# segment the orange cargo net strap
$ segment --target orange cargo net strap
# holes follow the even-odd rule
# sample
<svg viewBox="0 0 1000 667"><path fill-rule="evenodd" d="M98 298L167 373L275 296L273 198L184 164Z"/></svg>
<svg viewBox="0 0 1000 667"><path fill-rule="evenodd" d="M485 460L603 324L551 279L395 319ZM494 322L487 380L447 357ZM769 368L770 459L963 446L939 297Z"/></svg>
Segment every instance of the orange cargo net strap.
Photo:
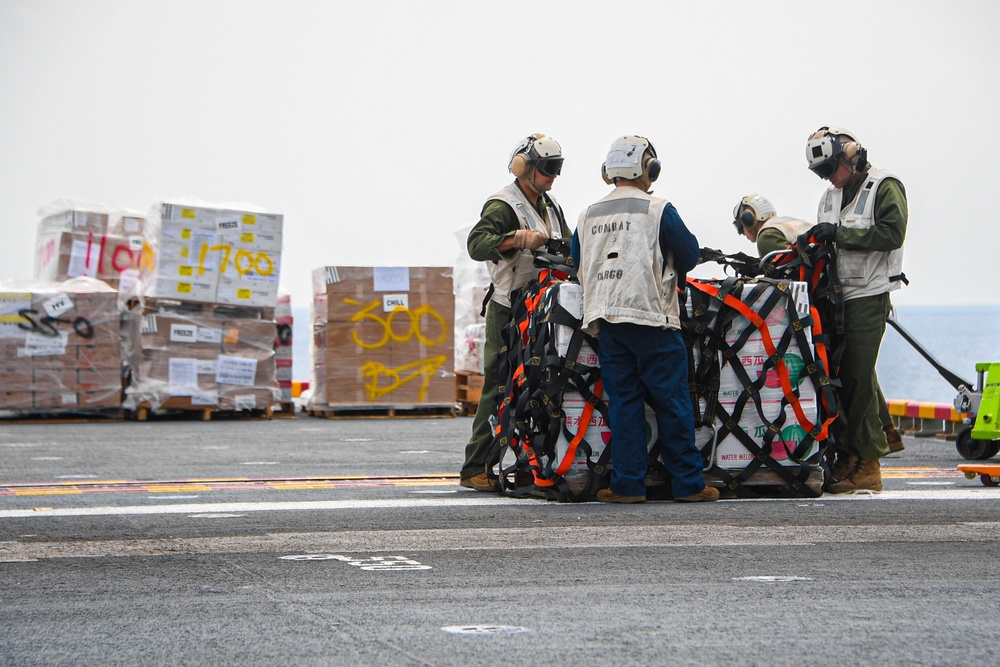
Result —
<svg viewBox="0 0 1000 667"><path fill-rule="evenodd" d="M745 303L730 294L721 294L724 304L735 310L753 324L760 333L764 347L773 362L780 379L784 396L787 402L791 405L799 423L815 440L822 440L828 437L828 427L834 418L829 418L819 427L807 418L802 408L798 397L794 393L787 368L777 350L770 336L769 330L763 318ZM714 298L720 298L720 290L716 286L689 278L687 284L702 291Z"/></svg>

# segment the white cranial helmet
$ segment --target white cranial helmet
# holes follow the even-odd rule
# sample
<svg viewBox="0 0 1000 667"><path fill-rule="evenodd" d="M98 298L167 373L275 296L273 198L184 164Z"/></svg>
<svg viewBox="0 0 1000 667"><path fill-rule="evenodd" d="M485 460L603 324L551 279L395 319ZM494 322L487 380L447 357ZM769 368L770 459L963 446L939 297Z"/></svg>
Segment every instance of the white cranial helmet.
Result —
<svg viewBox="0 0 1000 667"><path fill-rule="evenodd" d="M738 234L744 234L744 229L764 222L776 214L774 206L765 198L759 195L754 194L743 197L733 210L734 225Z"/></svg>
<svg viewBox="0 0 1000 667"><path fill-rule="evenodd" d="M650 192L650 187L657 179L661 170L661 164L657 157L657 153L651 142L646 138L634 135L626 135L615 140L608 152L606 160L602 165L602 176L606 183L611 184L620 178L638 182L646 192Z"/></svg>
<svg viewBox="0 0 1000 667"><path fill-rule="evenodd" d="M563 157L561 146L553 139L542 134L537 133L524 138L516 145L511 154L508 165L509 171L517 177L526 176L532 168L536 168L545 176L558 176L561 172Z"/></svg>
<svg viewBox="0 0 1000 667"><path fill-rule="evenodd" d="M836 170L839 163L843 163L857 170L863 170L867 161L865 149L859 143L852 132L840 127L832 126L824 126L812 134L807 141L806 154L809 169L822 178L829 178Z"/></svg>

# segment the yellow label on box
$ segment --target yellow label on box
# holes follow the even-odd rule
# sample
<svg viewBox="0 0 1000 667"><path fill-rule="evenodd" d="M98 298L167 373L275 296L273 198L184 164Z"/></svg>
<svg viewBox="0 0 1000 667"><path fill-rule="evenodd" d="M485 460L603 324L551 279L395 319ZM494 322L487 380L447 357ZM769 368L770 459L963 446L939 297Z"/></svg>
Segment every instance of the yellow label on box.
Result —
<svg viewBox="0 0 1000 667"><path fill-rule="evenodd" d="M190 239L191 237L191 230L186 228L181 230L181 238L186 239Z"/></svg>
<svg viewBox="0 0 1000 667"><path fill-rule="evenodd" d="M190 254L190 249L187 247L183 247L180 252L180 256L186 258L188 258Z"/></svg>
<svg viewBox="0 0 1000 667"><path fill-rule="evenodd" d="M237 299L250 299L252 296L252 289L237 289Z"/></svg>
<svg viewBox="0 0 1000 667"><path fill-rule="evenodd" d="M189 266L179 266L179 274L183 276L189 276L187 277L193 276L193 268Z"/></svg>
<svg viewBox="0 0 1000 667"><path fill-rule="evenodd" d="M192 293L192 285L189 283L178 283L177 288L178 293Z"/></svg>
<svg viewBox="0 0 1000 667"><path fill-rule="evenodd" d="M242 218L243 224L248 225L256 225L256 216L251 214L244 214Z"/></svg>
<svg viewBox="0 0 1000 667"><path fill-rule="evenodd" d="M196 218L196 210L189 208L183 208L181 212L181 218L187 218L192 219Z"/></svg>
<svg viewBox="0 0 1000 667"><path fill-rule="evenodd" d="M245 232L240 235L240 243L253 243L254 239L254 234L251 232Z"/></svg>

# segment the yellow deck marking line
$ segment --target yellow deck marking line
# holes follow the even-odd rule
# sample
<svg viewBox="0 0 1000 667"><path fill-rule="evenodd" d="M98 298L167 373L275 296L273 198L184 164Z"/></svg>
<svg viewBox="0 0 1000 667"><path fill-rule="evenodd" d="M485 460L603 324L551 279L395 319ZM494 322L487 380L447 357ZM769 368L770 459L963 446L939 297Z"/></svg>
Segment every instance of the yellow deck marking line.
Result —
<svg viewBox="0 0 1000 667"><path fill-rule="evenodd" d="M9 484L0 484L0 496L76 495L83 494L128 492L169 493L201 491L234 491L251 489L294 490L343 488L362 486L371 487L403 487L448 486L455 485L458 473L444 473L439 475L399 476L370 476L358 475L293 479L277 479L225 478L158 481L138 481L116 480L92 481L53 485Z"/></svg>

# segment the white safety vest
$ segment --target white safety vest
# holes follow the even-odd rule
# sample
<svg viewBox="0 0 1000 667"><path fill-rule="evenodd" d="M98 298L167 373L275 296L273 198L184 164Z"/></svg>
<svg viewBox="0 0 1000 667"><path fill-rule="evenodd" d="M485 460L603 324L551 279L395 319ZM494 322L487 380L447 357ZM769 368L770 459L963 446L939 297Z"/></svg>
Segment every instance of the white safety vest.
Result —
<svg viewBox="0 0 1000 667"><path fill-rule="evenodd" d="M491 300L508 308L511 308L510 293L514 290L522 287L536 277L539 271L533 264L532 250L522 249L512 259L495 262L491 261L486 263L494 288ZM538 213L515 182L508 185L487 199L502 201L509 205L518 218L521 229L529 229L541 231L549 238L556 239L561 238L561 218L558 212L558 204L550 197L551 204L547 206L545 219Z"/></svg>
<svg viewBox="0 0 1000 667"><path fill-rule="evenodd" d="M660 220L668 201L653 197L637 188L624 186L617 188L600 201L587 208L580 216L577 231L580 247L579 279L584 288L583 330L596 335L602 320L612 323L628 323L672 329L680 329L677 278L671 254L664 258L659 243Z"/></svg>
<svg viewBox="0 0 1000 667"><path fill-rule="evenodd" d="M845 300L876 295L901 288L903 252L902 248L889 251L838 249L836 265ZM874 225L875 194L880 183L887 178L897 178L887 170L872 169L853 200L845 207L842 202L843 190L830 187L819 202L818 221L836 224L851 228L868 229Z"/></svg>
<svg viewBox="0 0 1000 667"><path fill-rule="evenodd" d="M790 244L794 243L799 235L809 230L812 226L807 222L791 217L783 217L771 216L761 227L758 231L758 235L766 229L774 228L779 230Z"/></svg>

